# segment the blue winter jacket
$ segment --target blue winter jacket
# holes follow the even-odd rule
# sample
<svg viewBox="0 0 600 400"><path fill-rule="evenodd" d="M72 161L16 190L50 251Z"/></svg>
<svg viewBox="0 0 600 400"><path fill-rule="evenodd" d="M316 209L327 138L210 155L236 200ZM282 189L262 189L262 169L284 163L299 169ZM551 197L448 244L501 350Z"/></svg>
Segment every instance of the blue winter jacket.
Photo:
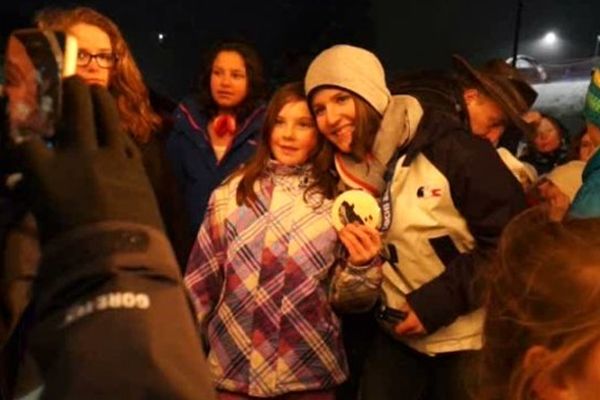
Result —
<svg viewBox="0 0 600 400"><path fill-rule="evenodd" d="M575 218L585 218L600 217L600 149L598 149L592 157L588 161L583 172L582 177L583 183L574 200L569 211L569 216Z"/></svg>
<svg viewBox="0 0 600 400"><path fill-rule="evenodd" d="M256 151L264 116L265 106L261 105L244 121L240 124L240 128L232 144L219 162L216 157L210 142L207 128L208 118L200 113L198 104L195 98L189 96L180 103L174 113L174 126L167 143L167 152L173 166L174 173L184 194L192 231L195 235L203 219L209 198L213 190L230 174L241 164L248 160Z"/></svg>

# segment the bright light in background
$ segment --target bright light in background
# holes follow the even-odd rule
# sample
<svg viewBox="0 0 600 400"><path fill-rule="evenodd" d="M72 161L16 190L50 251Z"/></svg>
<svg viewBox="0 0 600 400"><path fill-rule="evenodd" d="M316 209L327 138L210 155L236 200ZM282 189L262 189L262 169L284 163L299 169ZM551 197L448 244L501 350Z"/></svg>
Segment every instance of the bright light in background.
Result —
<svg viewBox="0 0 600 400"><path fill-rule="evenodd" d="M159 43L163 43L165 38L165 34L161 33L158 33L158 39Z"/></svg>
<svg viewBox="0 0 600 400"><path fill-rule="evenodd" d="M549 57L555 58L560 57L567 43L567 39L561 36L555 31L547 31L544 35L539 37L531 42L531 47L527 49L529 54L537 58L542 58L547 62Z"/></svg>
<svg viewBox="0 0 600 400"><path fill-rule="evenodd" d="M551 32L546 33L546 34L542 40L545 46L552 46L556 44L558 38L555 32L549 31Z"/></svg>

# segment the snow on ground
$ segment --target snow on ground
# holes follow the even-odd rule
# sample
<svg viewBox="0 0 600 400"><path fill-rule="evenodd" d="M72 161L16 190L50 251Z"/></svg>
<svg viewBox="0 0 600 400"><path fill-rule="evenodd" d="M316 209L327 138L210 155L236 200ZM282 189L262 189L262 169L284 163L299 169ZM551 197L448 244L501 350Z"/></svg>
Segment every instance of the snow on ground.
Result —
<svg viewBox="0 0 600 400"><path fill-rule="evenodd" d="M578 80L544 83L532 85L538 93L538 98L534 104L533 108L556 117L562 121L567 127L571 133L576 133L582 127L581 112L583 108L584 99L589 83L589 79L584 80Z"/></svg>

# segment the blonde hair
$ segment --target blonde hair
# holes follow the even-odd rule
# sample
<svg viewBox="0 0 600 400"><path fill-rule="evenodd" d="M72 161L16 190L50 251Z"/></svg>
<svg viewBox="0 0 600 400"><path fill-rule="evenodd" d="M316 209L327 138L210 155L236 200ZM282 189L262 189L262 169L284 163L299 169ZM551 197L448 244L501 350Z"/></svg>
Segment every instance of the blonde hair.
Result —
<svg viewBox="0 0 600 400"><path fill-rule="evenodd" d="M160 128L162 121L160 117L155 113L150 104L148 89L144 83L141 73L118 27L109 18L90 8L84 7L76 7L69 9L44 9L37 14L35 19L40 29L49 29L67 31L76 24L83 23L95 26L102 30L109 36L117 61L111 72L109 84L109 89L115 98L124 131L132 135L137 142L144 143L149 141L153 132Z"/></svg>
<svg viewBox="0 0 600 400"><path fill-rule="evenodd" d="M550 221L543 210L534 208L525 212L513 220L506 228L499 245L499 258L487 277L488 287L485 305L487 313L484 329L485 344L482 354L482 372L478 399L491 400L523 400L531 398L533 380L542 373L555 379L577 374L590 347L600 340L600 218L559 222ZM534 363L524 363L524 357L532 346L541 346L548 350L547 356Z"/></svg>

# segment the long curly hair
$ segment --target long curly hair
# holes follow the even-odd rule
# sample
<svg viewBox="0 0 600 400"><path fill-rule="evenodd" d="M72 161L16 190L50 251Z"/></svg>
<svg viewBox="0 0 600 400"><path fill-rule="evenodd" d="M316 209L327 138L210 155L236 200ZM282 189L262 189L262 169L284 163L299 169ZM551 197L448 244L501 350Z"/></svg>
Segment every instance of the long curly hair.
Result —
<svg viewBox="0 0 600 400"><path fill-rule="evenodd" d="M102 30L109 36L113 50L117 58L117 62L111 71L108 88L115 98L120 116L122 128L132 136L138 143L146 143L150 140L152 133L156 131L161 127L162 121L152 108L150 103L148 90L128 46L116 24L107 17L89 7L77 7L68 9L49 8L41 11L36 15L35 20L41 29L47 29L67 31L76 24L83 23L95 26Z"/></svg>
<svg viewBox="0 0 600 400"><path fill-rule="evenodd" d="M541 374L558 378L576 375L591 347L600 341L600 218L552 222L541 208L532 208L515 218L505 229L498 248L499 257L486 278L488 285L485 305L487 314L484 329L484 346L482 354L480 394L475 398L485 400L526 400L531 398L535 378ZM527 351L534 346L541 346L547 350L547 356L535 362L526 362Z"/></svg>

